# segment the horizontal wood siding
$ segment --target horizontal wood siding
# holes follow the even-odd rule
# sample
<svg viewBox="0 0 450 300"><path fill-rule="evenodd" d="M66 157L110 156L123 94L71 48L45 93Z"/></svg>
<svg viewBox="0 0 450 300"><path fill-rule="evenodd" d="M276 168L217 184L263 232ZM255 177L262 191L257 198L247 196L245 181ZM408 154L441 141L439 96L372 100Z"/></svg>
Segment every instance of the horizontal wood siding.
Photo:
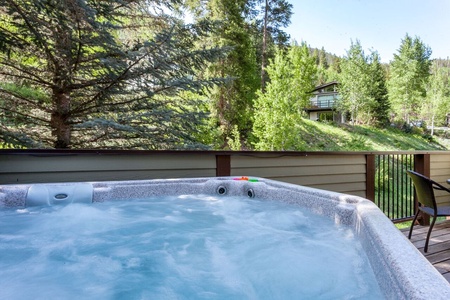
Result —
<svg viewBox="0 0 450 300"><path fill-rule="evenodd" d="M350 194L365 197L366 193L366 160L364 154L344 155L335 154L337 155L314 155L292 156L232 156L231 163L231 176L250 176L261 177L317 188Z"/></svg>
<svg viewBox="0 0 450 300"><path fill-rule="evenodd" d="M189 177L211 177L216 175L216 160L215 155L193 154L186 155L161 154L157 155L71 155L49 156L19 155L0 155L0 184L81 181L131 180L176 178Z"/></svg>
<svg viewBox="0 0 450 300"><path fill-rule="evenodd" d="M450 152L437 152L430 155L430 175L431 179L435 180L435 181L440 183L446 187L450 188L450 186L447 182L447 179L450 179ZM450 195L445 192L436 191L435 196L436 194L436 200L439 204L443 204L450 205Z"/></svg>
<svg viewBox="0 0 450 300"><path fill-rule="evenodd" d="M366 171L374 169L366 165L366 157L387 153L316 152L245 152L186 151L54 151L48 150L13 151L0 151L0 184L52 182L121 180L130 180L166 178L230 176L249 176L262 177L312 187L366 197L366 190L373 182L366 183L366 179L371 180ZM445 185L450 177L450 152L429 152L431 178ZM438 203L450 203L450 196L444 193L436 192Z"/></svg>

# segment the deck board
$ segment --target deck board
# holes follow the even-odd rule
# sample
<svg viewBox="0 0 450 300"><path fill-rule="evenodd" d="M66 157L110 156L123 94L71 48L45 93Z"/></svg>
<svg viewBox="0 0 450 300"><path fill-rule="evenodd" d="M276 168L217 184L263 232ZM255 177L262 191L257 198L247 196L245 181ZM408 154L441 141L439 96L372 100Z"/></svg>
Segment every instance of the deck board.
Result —
<svg viewBox="0 0 450 300"><path fill-rule="evenodd" d="M450 220L446 220L438 223L434 227L431 236L427 253L423 252L427 232L429 227L417 225L414 228L411 240L412 243L443 276L446 280L450 282ZM409 233L409 227L401 230L403 234L407 237Z"/></svg>

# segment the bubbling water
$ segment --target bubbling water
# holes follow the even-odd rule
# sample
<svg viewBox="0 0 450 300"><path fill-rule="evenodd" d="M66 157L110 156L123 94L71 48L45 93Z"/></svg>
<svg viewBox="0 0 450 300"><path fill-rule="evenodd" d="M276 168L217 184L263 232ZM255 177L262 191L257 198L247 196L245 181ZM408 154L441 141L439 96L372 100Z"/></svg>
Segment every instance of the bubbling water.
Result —
<svg viewBox="0 0 450 300"><path fill-rule="evenodd" d="M303 208L274 201L265 201L239 197L180 196L126 201L111 201L89 205L73 204L63 207L30 208L18 210L4 210L0 214L0 297L4 299L378 299L383 298L365 253L350 227L334 224L331 220L314 214Z"/></svg>

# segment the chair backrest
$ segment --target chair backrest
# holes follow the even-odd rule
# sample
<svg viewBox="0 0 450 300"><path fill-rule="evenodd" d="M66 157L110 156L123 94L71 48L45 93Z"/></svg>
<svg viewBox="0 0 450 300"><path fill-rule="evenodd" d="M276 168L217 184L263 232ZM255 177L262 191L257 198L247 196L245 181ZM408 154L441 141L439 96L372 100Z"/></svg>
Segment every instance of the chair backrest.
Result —
<svg viewBox="0 0 450 300"><path fill-rule="evenodd" d="M433 187L436 183L434 181L423 175L414 171L408 170L407 173L411 178L413 182L415 189L418 201L421 205L435 209L437 208L436 203L434 191Z"/></svg>

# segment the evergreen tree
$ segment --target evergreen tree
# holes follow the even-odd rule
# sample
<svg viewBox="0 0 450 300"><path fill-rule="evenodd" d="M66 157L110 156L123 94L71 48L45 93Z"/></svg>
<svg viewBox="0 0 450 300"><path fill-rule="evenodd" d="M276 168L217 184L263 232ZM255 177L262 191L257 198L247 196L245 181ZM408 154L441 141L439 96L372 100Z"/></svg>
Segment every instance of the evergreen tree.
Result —
<svg viewBox="0 0 450 300"><path fill-rule="evenodd" d="M328 80L327 72L328 66L326 55L324 48L320 49L322 50L316 49L313 50L312 55L314 59L317 66L317 80L316 85L321 85L327 82Z"/></svg>
<svg viewBox="0 0 450 300"><path fill-rule="evenodd" d="M312 57L314 57L316 65L318 66L320 65L319 50L316 48L314 48L312 52Z"/></svg>
<svg viewBox="0 0 450 300"><path fill-rule="evenodd" d="M319 52L319 65L323 67L324 70L327 70L329 67L327 56L327 54L323 46Z"/></svg>
<svg viewBox="0 0 450 300"><path fill-rule="evenodd" d="M389 118L388 114L390 108L388 98L388 93L386 83L385 71L380 61L380 57L376 51L372 52L369 58L369 66L370 80L371 82L369 86L370 90L370 94L374 101L369 118L371 124L381 127L383 127L389 124Z"/></svg>
<svg viewBox="0 0 450 300"><path fill-rule="evenodd" d="M341 66L341 60L338 56L332 55L330 55L330 63L328 69L325 70L325 74L326 82L334 81L338 81L339 79L339 74L341 73L341 69L340 64Z"/></svg>
<svg viewBox="0 0 450 300"><path fill-rule="evenodd" d="M418 37L412 38L407 34L402 42L397 54L394 54L394 58L390 67L390 78L388 82L389 99L391 107L397 119L402 119L406 122L409 123L411 117L417 117L419 113L419 109L421 101L426 95L426 85L429 77L431 49L422 42Z"/></svg>
<svg viewBox="0 0 450 300"><path fill-rule="evenodd" d="M196 16L196 21L199 22L205 19L211 19L217 22L218 29L200 43L200 47L211 43L225 47L231 47L226 56L216 62L209 65L208 72L213 76L226 77L230 79L224 84L211 89L208 93L212 105L211 109L214 122L213 126L218 125L220 130L217 139L221 143L216 143L216 147L223 148L229 148L229 141L236 132L243 141L247 140L252 128L252 107L256 92L260 86L256 58L255 46L250 35L246 21L248 14L248 0L237 1L233 0L209 0L206 5L201 5L200 1L191 0L190 7Z"/></svg>
<svg viewBox="0 0 450 300"><path fill-rule="evenodd" d="M18 0L4 0L0 12L0 78L0 110L3 120L0 130L0 140L18 147L93 148L128 148L159 149L200 147L191 134L205 113L197 111L198 103L186 103L179 94L185 91L198 91L218 80L206 80L197 76L206 61L211 61L221 55L221 49L192 49L192 45L207 34L211 28L205 22L192 26L184 26L182 22L164 13L175 6L179 0L159 1L136 1Z"/></svg>
<svg viewBox="0 0 450 300"><path fill-rule="evenodd" d="M290 19L292 15L292 5L285 0L253 0L262 5L261 6L259 12L262 16L262 37L261 60L261 90L264 92L267 81L266 74L266 67L268 59L271 57L269 50L271 43L280 47L287 44L289 37L282 29L290 24Z"/></svg>
<svg viewBox="0 0 450 300"><path fill-rule="evenodd" d="M299 150L304 149L304 144L299 133L299 125L301 121L301 112L309 99L316 80L316 70L315 59L310 54L307 47L304 43L301 47L293 45L286 55L281 49L277 50L275 57L268 66L267 70L270 80L265 93L259 92L258 97L255 102L255 108L254 135L259 139L255 146L257 150Z"/></svg>

